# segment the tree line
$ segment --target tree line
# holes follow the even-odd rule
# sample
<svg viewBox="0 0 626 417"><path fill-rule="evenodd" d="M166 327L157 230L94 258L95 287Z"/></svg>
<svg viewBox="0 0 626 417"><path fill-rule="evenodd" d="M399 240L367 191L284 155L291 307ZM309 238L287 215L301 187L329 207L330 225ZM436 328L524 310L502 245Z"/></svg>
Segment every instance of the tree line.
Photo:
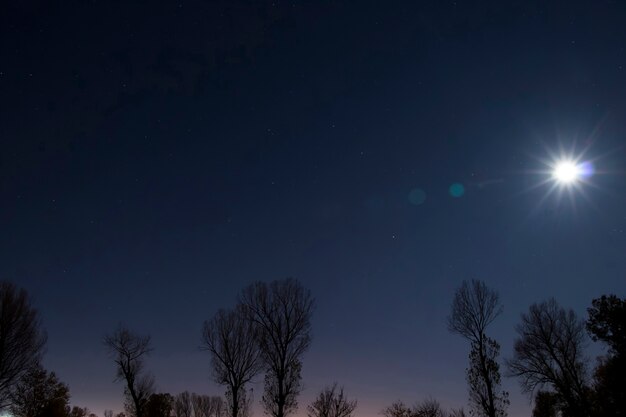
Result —
<svg viewBox="0 0 626 417"><path fill-rule="evenodd" d="M468 365L466 369L469 415L476 417L506 417L510 403L508 394L501 386L501 376L517 378L523 391L534 401L533 417L605 417L626 415L626 300L613 295L604 295L593 300L584 319L550 299L533 304L520 316L512 357L500 360L500 343L488 333L489 326L504 312L498 293L480 280L463 281L455 292L447 322L449 331L462 337L468 344ZM183 392L176 395L155 392L155 377L145 368L145 359L153 350L150 336L137 333L122 325L104 337L103 342L115 367L115 378L123 384L124 412L116 414L106 409L104 417L249 417L253 399L248 385L254 378L263 377L264 387L261 402L265 414L271 417L286 417L296 412L302 387L302 360L311 343L311 319L316 305L310 291L292 278L268 283L258 282L242 289L233 308L219 310L203 324L200 348L209 355L213 380L225 388L224 397ZM8 282L0 282L0 411L7 410L16 417L97 417L85 408L69 406L69 387L40 365L47 338L37 311L31 304L26 291ZM306 408L308 417L353 417L358 402L347 397L342 387L335 383L324 388ZM385 417L466 417L464 409L445 410L436 399L429 398L410 406L398 400L380 412ZM589 339L603 344L608 350L592 366L585 350Z"/></svg>

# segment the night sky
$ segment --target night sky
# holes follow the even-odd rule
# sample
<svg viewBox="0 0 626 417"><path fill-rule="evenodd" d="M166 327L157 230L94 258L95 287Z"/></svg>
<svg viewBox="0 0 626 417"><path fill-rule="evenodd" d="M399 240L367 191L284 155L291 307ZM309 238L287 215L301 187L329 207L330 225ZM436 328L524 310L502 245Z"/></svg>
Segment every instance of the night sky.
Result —
<svg viewBox="0 0 626 417"><path fill-rule="evenodd" d="M398 398L409 404L431 396L447 407L467 406L466 366L469 344L447 331L445 321L455 288L465 279L480 278L499 292L505 311L488 332L502 344L502 358L511 357L515 323L531 303L553 296L583 316L593 297L608 293L626 296L626 3L619 1L415 1L411 2L269 1L0 1L0 277L27 288L50 336L44 364L70 386L73 405L86 406L100 415L105 408L121 411L123 385L114 383L115 369L101 341L121 321L140 333L151 334L155 350L147 362L161 392L224 393L211 380L209 355L199 350L202 323L221 307L232 307L241 288L254 281L295 277L311 290L318 301L313 320L313 345L305 357L299 417L320 388L337 380L358 403L357 416L373 417ZM554 188L549 165L561 157L578 156L593 163L595 174L576 186ZM528 416L532 406L514 379L502 378L511 395L510 417ZM263 383L261 376L254 387L257 417ZM591 358L600 351L590 344Z"/></svg>

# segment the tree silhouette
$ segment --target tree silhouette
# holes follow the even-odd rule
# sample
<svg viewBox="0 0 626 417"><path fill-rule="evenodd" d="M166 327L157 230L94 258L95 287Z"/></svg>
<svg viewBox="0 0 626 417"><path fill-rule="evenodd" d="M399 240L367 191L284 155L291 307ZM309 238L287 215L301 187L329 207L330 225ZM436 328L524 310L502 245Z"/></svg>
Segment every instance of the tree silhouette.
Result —
<svg viewBox="0 0 626 417"><path fill-rule="evenodd" d="M0 411L11 405L11 392L19 382L22 376L31 370L40 360L46 341L46 335L42 329L38 312L32 307L26 291L18 288L12 283L2 281L0 285Z"/></svg>
<svg viewBox="0 0 626 417"><path fill-rule="evenodd" d="M479 416L494 417L502 417L506 415L506 409L508 405L508 393L504 391L498 392L500 387L500 375L497 357L499 350L499 346L496 341L486 336L486 328L502 313L502 307L497 293L486 286L483 282L476 280L470 282L464 281L461 286L456 292L452 303L451 314L448 318L448 327L451 332L461 335L471 343L470 364L467 370L467 377L470 395L471 412Z"/></svg>
<svg viewBox="0 0 626 417"><path fill-rule="evenodd" d="M385 417L413 417L413 410L401 401L398 400L387 407L380 412Z"/></svg>
<svg viewBox="0 0 626 417"><path fill-rule="evenodd" d="M553 392L545 391L537 391L535 398L535 405L532 413L532 417L557 417L560 409L562 408L558 394Z"/></svg>
<svg viewBox="0 0 626 417"><path fill-rule="evenodd" d="M67 417L87 417L89 414L89 410L85 407L81 407L75 406L71 408L71 410L67 413Z"/></svg>
<svg viewBox="0 0 626 417"><path fill-rule="evenodd" d="M589 411L588 397L589 393L587 382L585 360L583 353L583 347L585 339L584 324L572 310L564 310L553 298L539 304L532 304L527 314L522 314L521 322L516 329L519 336L514 345L514 358L506 362L512 376L520 377L520 383L524 391L530 393L547 385L551 387L563 403L563 412L570 416L587 416Z"/></svg>
<svg viewBox="0 0 626 417"><path fill-rule="evenodd" d="M422 401L418 403L413 407L412 414L415 417L447 417L447 413L442 409L440 403L436 400L431 398Z"/></svg>
<svg viewBox="0 0 626 417"><path fill-rule="evenodd" d="M223 401L221 397L217 396L199 395L195 393L191 393L191 400L193 411L194 417L221 417L223 409Z"/></svg>
<svg viewBox="0 0 626 417"><path fill-rule="evenodd" d="M589 318L586 323L586 327L594 341L602 341L608 345L612 354L616 356L626 356L626 299L622 300L615 295L603 296L592 301L592 307L588 309Z"/></svg>
<svg viewBox="0 0 626 417"><path fill-rule="evenodd" d="M145 408L149 398L154 391L154 378L149 374L144 373L144 359L152 350L150 336L142 336L132 332L121 324L113 334L105 336L104 343L116 365L116 380L125 382L126 409L132 417L146 417L145 412Z"/></svg>
<svg viewBox="0 0 626 417"><path fill-rule="evenodd" d="M472 414L484 415L485 410L491 409L490 405L487 401L490 397L488 392L489 386L486 382L487 380L491 381L491 387L499 387L501 383L500 368L496 358L499 356L500 346L494 339L484 337L482 348L475 343L471 343L471 350L469 356L470 365L467 370L467 379L470 390L470 403L474 405L473 409L469 412ZM494 408L497 416L502 416L506 415L506 410L509 404L508 396L508 392L504 391L493 396L494 404Z"/></svg>
<svg viewBox="0 0 626 417"><path fill-rule="evenodd" d="M305 289L297 280L290 278L283 280L277 280L267 284L259 281L243 290L239 301L244 307L249 318L255 323L259 336L259 344L265 366L265 388L262 400L266 413L273 417L284 417L297 409L297 397L301 389L301 364L302 356L310 346L311 338L310 331L311 327L310 320L315 304L309 290Z"/></svg>
<svg viewBox="0 0 626 417"><path fill-rule="evenodd" d="M10 408L11 414L15 417L68 417L69 406L68 403L70 395L68 387L58 379L54 372L48 373L40 364L35 364L25 373L15 388L12 394L12 404Z"/></svg>
<svg viewBox="0 0 626 417"><path fill-rule="evenodd" d="M255 325L246 315L239 305L235 310L219 310L212 319L204 323L201 348L210 352L212 360L213 375L216 382L227 387L226 397L229 403L230 417L243 417L247 409L246 385L252 378L258 374L262 366L258 344L257 330Z"/></svg>
<svg viewBox="0 0 626 417"><path fill-rule="evenodd" d="M150 395L145 408L145 415L148 417L171 417L173 409L173 399L171 395L167 393L157 393Z"/></svg>
<svg viewBox="0 0 626 417"><path fill-rule="evenodd" d="M615 294L592 300L592 307L588 309L589 317L586 324L587 329L594 341L601 341L609 347L609 353L601 359L594 373L594 409L599 416L626 416L626 300L619 299Z"/></svg>
<svg viewBox="0 0 626 417"><path fill-rule="evenodd" d="M344 388L342 387L338 388L335 382L332 386L324 388L307 408L308 413L306 414L310 417L351 417L357 406L357 401L355 400L349 401L344 393Z"/></svg>
<svg viewBox="0 0 626 417"><path fill-rule="evenodd" d="M193 407L192 408L191 396L188 391L184 391L176 396L174 399L174 417L192 417Z"/></svg>
<svg viewBox="0 0 626 417"><path fill-rule="evenodd" d="M465 417L465 413L463 409L453 409L448 412L442 408L439 402L435 399L429 398L416 403L413 407L409 407L401 401L396 401L390 406L382 410L381 414L385 417Z"/></svg>
<svg viewBox="0 0 626 417"><path fill-rule="evenodd" d="M223 399L219 396L212 396L211 399L213 414L216 417L221 417L225 415L225 408ZM211 415L209 412L207 415Z"/></svg>
<svg viewBox="0 0 626 417"><path fill-rule="evenodd" d="M458 408L460 409L451 409L449 413L449 417L467 417L463 408Z"/></svg>

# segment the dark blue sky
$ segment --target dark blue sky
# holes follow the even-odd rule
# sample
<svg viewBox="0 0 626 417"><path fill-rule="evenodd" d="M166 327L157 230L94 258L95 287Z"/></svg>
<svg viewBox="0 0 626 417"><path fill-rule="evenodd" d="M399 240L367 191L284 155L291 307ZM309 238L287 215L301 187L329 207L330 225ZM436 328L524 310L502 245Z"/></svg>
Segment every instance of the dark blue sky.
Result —
<svg viewBox="0 0 626 417"><path fill-rule="evenodd" d="M409 403L432 395L447 406L466 406L467 343L447 332L445 322L454 290L464 279L480 278L500 292L505 311L490 330L510 358L516 322L531 303L552 296L583 315L592 298L607 293L626 294L626 4L618 1L539 1L301 2L231 1L2 1L0 18L0 276L28 289L50 335L45 365L70 385L73 402L102 414L103 408L121 409L122 385L113 383L114 367L106 356L100 339L120 321L153 337L155 351L149 362L160 391L222 393L210 380L209 356L199 351L201 324L219 308L232 306L239 290L252 281L296 277L314 292L318 306L313 320L314 342L305 359L300 412L323 385L337 381L359 400L358 416L374 416L397 398ZM547 193L553 183L532 188L551 176L543 162L561 146L594 161L597 173L568 199ZM511 417L528 415L531 407L514 380L504 379L511 394ZM448 191L453 182L463 184L465 193L456 199ZM409 198L413 189L425 201L413 205Z"/></svg>

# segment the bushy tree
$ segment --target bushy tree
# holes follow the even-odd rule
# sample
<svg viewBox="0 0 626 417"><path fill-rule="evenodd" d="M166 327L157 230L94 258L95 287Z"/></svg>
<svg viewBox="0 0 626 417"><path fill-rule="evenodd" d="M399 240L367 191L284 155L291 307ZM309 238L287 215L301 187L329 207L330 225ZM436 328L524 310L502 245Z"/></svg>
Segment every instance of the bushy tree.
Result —
<svg viewBox="0 0 626 417"><path fill-rule="evenodd" d="M600 359L594 374L594 408L597 416L613 416L617 417L626 416L626 300L621 299L614 295L605 296L592 300L592 307L588 309L589 318L586 323L587 329L593 340L602 342L608 346L608 354Z"/></svg>
<svg viewBox="0 0 626 417"><path fill-rule="evenodd" d="M592 301L592 307L588 309L588 313L589 317L586 323L586 327L594 341L601 341L607 344L612 355L619 356L626 355L626 299L621 299L615 295L604 295L599 298Z"/></svg>
<svg viewBox="0 0 626 417"><path fill-rule="evenodd" d="M532 417L557 417L559 414L559 412L563 407L559 398L558 394L548 391L537 391L535 398L535 403L532 414Z"/></svg>
<svg viewBox="0 0 626 417"><path fill-rule="evenodd" d="M69 412L67 417L85 417L89 416L89 410L85 407L73 406Z"/></svg>
<svg viewBox="0 0 626 417"><path fill-rule="evenodd" d="M171 395L167 393L157 393L150 395L145 408L147 417L171 417L173 409L173 399Z"/></svg>
<svg viewBox="0 0 626 417"><path fill-rule="evenodd" d="M68 387L58 379L54 372L50 373L44 369L41 365L35 364L29 368L22 377L12 393L12 404L10 408L11 414L15 417L69 417L75 417L69 413L69 406L68 404L70 396Z"/></svg>

